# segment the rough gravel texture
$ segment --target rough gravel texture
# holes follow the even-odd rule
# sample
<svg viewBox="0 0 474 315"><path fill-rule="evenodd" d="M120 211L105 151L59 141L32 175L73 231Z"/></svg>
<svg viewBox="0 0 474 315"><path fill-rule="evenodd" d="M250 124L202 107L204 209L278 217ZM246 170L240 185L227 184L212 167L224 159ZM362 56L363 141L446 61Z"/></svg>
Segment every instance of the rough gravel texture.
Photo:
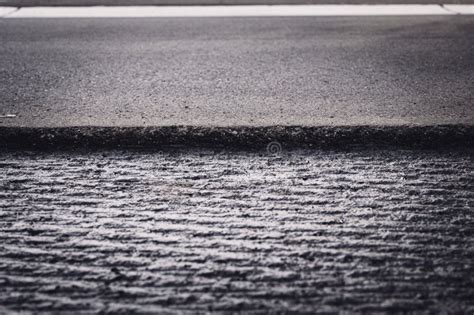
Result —
<svg viewBox="0 0 474 315"><path fill-rule="evenodd" d="M390 151L379 150L338 152L309 151L287 152L275 157L259 152L215 152L209 151L165 152L99 151L91 152L2 152L0 158L0 311L92 313L130 313L195 311L300 312L330 312L342 310L364 312L384 311L447 312L474 313L474 248L473 175L472 152Z"/></svg>
<svg viewBox="0 0 474 315"><path fill-rule="evenodd" d="M393 147L409 149L469 148L474 147L474 125L444 125L440 126L337 126L305 127L301 126L238 127L206 127L178 126L156 127L76 127L54 128L32 128L0 127L0 149L69 149L91 148L100 149L122 149L131 147L145 149L160 149L171 146L180 146L188 148L201 148L214 149L218 148L237 149L259 149L274 141L280 142L285 148L300 149L306 148L345 149L350 147L369 148Z"/></svg>

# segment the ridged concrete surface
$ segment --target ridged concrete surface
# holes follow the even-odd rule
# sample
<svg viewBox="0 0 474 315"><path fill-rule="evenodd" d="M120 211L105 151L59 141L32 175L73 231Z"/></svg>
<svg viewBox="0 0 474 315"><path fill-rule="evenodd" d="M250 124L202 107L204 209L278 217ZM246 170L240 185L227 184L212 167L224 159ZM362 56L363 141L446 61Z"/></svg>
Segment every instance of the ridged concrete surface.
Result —
<svg viewBox="0 0 474 315"><path fill-rule="evenodd" d="M342 310L359 311L474 312L474 233L472 152L441 153L424 151L292 152L273 157L263 153L194 151L182 152L133 152L104 151L100 152L51 153L5 152L0 155L0 304L0 312L15 311L35 312L40 311L127 313L193 311L253 311L260 314L267 311L328 312Z"/></svg>

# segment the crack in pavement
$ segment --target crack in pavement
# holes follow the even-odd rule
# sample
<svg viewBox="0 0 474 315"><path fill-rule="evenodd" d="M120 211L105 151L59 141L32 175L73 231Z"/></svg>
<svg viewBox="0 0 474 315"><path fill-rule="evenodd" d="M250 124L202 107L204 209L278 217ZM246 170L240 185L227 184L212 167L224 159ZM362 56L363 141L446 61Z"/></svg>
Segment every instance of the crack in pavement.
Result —
<svg viewBox="0 0 474 315"><path fill-rule="evenodd" d="M0 18L4 18L14 13L19 11L22 8L20 7L3 7L3 9L0 5ZM6 13L2 13L2 11L6 11ZM11 11L8 11L8 9L11 9Z"/></svg>
<svg viewBox="0 0 474 315"><path fill-rule="evenodd" d="M457 15L462 15L462 13L457 11L455 11L449 8L447 8L445 4L439 4L440 8L441 8L447 12Z"/></svg>

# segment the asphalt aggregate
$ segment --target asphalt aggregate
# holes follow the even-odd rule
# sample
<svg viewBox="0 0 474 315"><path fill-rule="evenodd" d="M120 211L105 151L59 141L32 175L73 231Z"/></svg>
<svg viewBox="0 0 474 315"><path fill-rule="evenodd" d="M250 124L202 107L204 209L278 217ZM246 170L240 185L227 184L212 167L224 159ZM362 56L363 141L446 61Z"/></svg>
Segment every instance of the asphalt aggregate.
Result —
<svg viewBox="0 0 474 315"><path fill-rule="evenodd" d="M474 124L473 92L474 70L474 18L467 16L393 16L386 17L155 18L49 19L0 19L0 126L56 127L61 126L264 126L287 125L307 126L376 125L413 125Z"/></svg>
<svg viewBox="0 0 474 315"><path fill-rule="evenodd" d="M257 152L197 150L141 151L90 151L60 152L2 151L0 157L0 312L42 313L190 313L214 311L225 313L240 311L251 313L308 313L357 312L474 313L474 247L473 176L472 151L415 151L393 150L326 151L310 150L267 153L263 148Z"/></svg>

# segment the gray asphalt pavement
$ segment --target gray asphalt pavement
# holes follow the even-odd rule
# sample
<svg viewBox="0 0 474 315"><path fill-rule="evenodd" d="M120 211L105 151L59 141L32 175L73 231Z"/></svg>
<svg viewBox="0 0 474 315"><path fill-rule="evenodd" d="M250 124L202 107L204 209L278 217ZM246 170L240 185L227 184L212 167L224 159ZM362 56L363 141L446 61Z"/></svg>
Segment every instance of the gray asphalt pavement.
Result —
<svg viewBox="0 0 474 315"><path fill-rule="evenodd" d="M305 151L273 157L257 153L197 151L163 153L120 151L57 153L0 152L0 313L121 314L191 314L215 311L224 314L242 311L251 314L377 313L470 314L474 313L474 232L472 152L388 151L325 152Z"/></svg>
<svg viewBox="0 0 474 315"><path fill-rule="evenodd" d="M399 17L200 18L120 19L0 19L0 115L12 114L17 116L0 118L0 126L165 126L169 125L222 126L246 125L251 126L286 125L318 126L325 125L405 125L474 124L473 94L474 70L474 18L467 16L406 16Z"/></svg>

